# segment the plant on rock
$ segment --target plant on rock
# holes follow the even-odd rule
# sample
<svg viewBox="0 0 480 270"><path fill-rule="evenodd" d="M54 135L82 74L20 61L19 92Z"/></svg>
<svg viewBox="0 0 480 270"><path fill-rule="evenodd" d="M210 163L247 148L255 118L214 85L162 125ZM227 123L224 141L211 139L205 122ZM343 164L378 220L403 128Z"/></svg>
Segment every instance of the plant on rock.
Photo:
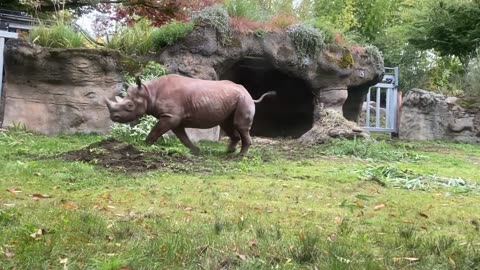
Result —
<svg viewBox="0 0 480 270"><path fill-rule="evenodd" d="M159 49L163 47L168 45L172 45L173 43L189 34L194 28L194 23L188 23L175 20L168 24L154 30L152 34L153 42L155 49Z"/></svg>
<svg viewBox="0 0 480 270"><path fill-rule="evenodd" d="M316 53L322 49L325 43L325 39L324 34L317 29L309 25L300 23L298 24L294 24L287 28L287 32L289 36L292 40L299 58L302 62L306 58L311 57L315 57Z"/></svg>
<svg viewBox="0 0 480 270"><path fill-rule="evenodd" d="M226 10L222 6L217 5L209 7L198 12L193 13L192 17L192 21L196 24L201 24L208 25L214 28L220 36L221 41L224 45L229 42L231 37L231 29L229 21L229 16Z"/></svg>
<svg viewBox="0 0 480 270"><path fill-rule="evenodd" d="M150 52L154 46L152 35L154 28L149 20L145 19L141 19L133 25L129 27L127 26L123 26L117 29L111 37L107 39L106 46L108 48L120 50L121 52L132 55L130 54L144 55Z"/></svg>
<svg viewBox="0 0 480 270"><path fill-rule="evenodd" d="M82 35L74 30L71 26L61 20L56 22L52 25L48 26L42 23L37 27L33 28L30 32L28 36L28 40L33 43L44 47L57 48L72 48L83 47L85 39Z"/></svg>

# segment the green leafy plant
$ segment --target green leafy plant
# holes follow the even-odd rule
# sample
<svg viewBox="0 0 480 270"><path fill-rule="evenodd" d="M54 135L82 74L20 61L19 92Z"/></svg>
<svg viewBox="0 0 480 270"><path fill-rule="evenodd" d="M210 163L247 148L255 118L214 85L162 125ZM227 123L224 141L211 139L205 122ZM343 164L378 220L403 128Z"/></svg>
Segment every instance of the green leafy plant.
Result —
<svg viewBox="0 0 480 270"><path fill-rule="evenodd" d="M299 58L303 60L304 58L309 57L314 57L318 51L322 49L325 43L325 38L324 34L317 29L309 25L300 23L298 24L294 24L287 28L287 32L289 36L292 40Z"/></svg>
<svg viewBox="0 0 480 270"><path fill-rule="evenodd" d="M75 31L70 25L66 24L63 20L59 20L52 25L48 26L42 23L38 27L34 27L30 32L28 36L28 40L33 43L44 47L55 48L75 48L84 46L85 39L82 34Z"/></svg>
<svg viewBox="0 0 480 270"><path fill-rule="evenodd" d="M223 44L227 44L231 38L231 29L229 21L229 16L227 12L223 7L219 5L208 7L200 11L193 13L192 17L192 21L196 24L201 24L210 26L214 28L220 36L220 40Z"/></svg>
<svg viewBox="0 0 480 270"><path fill-rule="evenodd" d="M183 22L175 20L168 24L154 30L152 36L154 46L157 50L165 46L171 45L178 40L185 37L187 35L193 30L195 24L188 22Z"/></svg>
<svg viewBox="0 0 480 270"><path fill-rule="evenodd" d="M141 19L132 26L122 26L117 29L112 36L107 38L106 45L107 48L116 49L126 54L131 54L144 55L150 52L154 47L153 37L152 35L154 28L151 23L151 22L146 19Z"/></svg>
<svg viewBox="0 0 480 270"><path fill-rule="evenodd" d="M256 21L264 20L268 18L269 16L268 12L259 5L259 1L253 0L227 0L224 4L226 10L229 16L234 17L240 17L245 18Z"/></svg>

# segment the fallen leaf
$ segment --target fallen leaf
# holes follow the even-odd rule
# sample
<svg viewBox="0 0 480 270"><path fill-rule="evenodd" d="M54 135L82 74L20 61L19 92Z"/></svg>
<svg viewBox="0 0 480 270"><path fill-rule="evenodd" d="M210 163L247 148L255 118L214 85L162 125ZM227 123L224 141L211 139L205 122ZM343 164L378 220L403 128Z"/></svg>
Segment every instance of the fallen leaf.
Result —
<svg viewBox="0 0 480 270"><path fill-rule="evenodd" d="M337 225L341 225L343 221L343 219L342 218L337 216L336 218L335 216L335 222Z"/></svg>
<svg viewBox="0 0 480 270"><path fill-rule="evenodd" d="M334 233L330 235L330 237L329 235L327 239L331 242L335 242L337 239L337 235Z"/></svg>
<svg viewBox="0 0 480 270"><path fill-rule="evenodd" d="M429 216L423 213L419 213L420 216L427 219L429 218Z"/></svg>
<svg viewBox="0 0 480 270"><path fill-rule="evenodd" d="M359 208L363 208L364 207L362 202L360 200L356 200L355 203L355 205Z"/></svg>
<svg viewBox="0 0 480 270"><path fill-rule="evenodd" d="M183 210L186 211L190 211L194 208L191 207L187 207Z"/></svg>
<svg viewBox="0 0 480 270"><path fill-rule="evenodd" d="M6 248L5 255L7 258L11 258L15 256L15 253L7 249Z"/></svg>
<svg viewBox="0 0 480 270"><path fill-rule="evenodd" d="M380 210L386 207L385 206L384 204L378 204L380 205L376 205L374 208L375 212L376 211Z"/></svg>
<svg viewBox="0 0 480 270"><path fill-rule="evenodd" d="M9 204L5 203L7 204L3 204L4 206L9 207L13 207L16 205L14 204Z"/></svg>
<svg viewBox="0 0 480 270"><path fill-rule="evenodd" d="M40 236L44 235L46 232L46 230L44 229L38 229L38 230L30 235L30 236L36 240L38 240Z"/></svg>
<svg viewBox="0 0 480 270"><path fill-rule="evenodd" d="M117 207L115 207L111 205L109 205L105 206L110 209L114 209Z"/></svg>
<svg viewBox="0 0 480 270"><path fill-rule="evenodd" d="M448 257L450 263L453 269L456 269L456 262L450 257Z"/></svg>
<svg viewBox="0 0 480 270"><path fill-rule="evenodd" d="M239 253L237 252L236 254L238 258L239 258L244 261L248 260L247 259L247 256Z"/></svg>
<svg viewBox="0 0 480 270"><path fill-rule="evenodd" d="M252 247L256 247L257 245L257 240L256 239L252 239L248 241L248 245L252 248Z"/></svg>
<svg viewBox="0 0 480 270"><path fill-rule="evenodd" d="M35 193L29 196L31 197L31 198L35 200L46 198L51 198L51 196L46 194L43 194Z"/></svg>
<svg viewBox="0 0 480 270"><path fill-rule="evenodd" d="M64 205L63 203L63 208L68 209L77 209L78 207L78 205L71 203L65 203Z"/></svg>
<svg viewBox="0 0 480 270"><path fill-rule="evenodd" d="M23 191L13 188L9 189L7 189L7 191L15 195L18 193L20 193Z"/></svg>
<svg viewBox="0 0 480 270"><path fill-rule="evenodd" d="M419 258L409 257L404 257L405 260L412 262L419 261L420 259Z"/></svg>

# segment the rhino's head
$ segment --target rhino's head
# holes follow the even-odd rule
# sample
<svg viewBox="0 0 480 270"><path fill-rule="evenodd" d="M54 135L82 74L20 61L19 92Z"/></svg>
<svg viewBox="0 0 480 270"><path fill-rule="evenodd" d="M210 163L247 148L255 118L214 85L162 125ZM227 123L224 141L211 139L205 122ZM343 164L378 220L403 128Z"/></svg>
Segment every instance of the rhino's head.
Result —
<svg viewBox="0 0 480 270"><path fill-rule="evenodd" d="M121 123L125 123L133 121L139 118L145 114L147 110L148 100L148 95L146 87L142 83L139 77L137 75L136 80L136 85L131 85L127 90L127 96L123 98L117 96L115 97L116 101L112 101L105 97L105 102L107 106L110 113L110 117L112 121Z"/></svg>

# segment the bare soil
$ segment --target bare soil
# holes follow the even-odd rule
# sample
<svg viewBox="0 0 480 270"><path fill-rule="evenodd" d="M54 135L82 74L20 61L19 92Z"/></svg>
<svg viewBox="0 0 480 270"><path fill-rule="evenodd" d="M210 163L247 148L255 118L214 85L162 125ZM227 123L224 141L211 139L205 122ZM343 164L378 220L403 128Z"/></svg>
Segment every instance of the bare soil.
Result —
<svg viewBox="0 0 480 270"><path fill-rule="evenodd" d="M79 161L91 163L107 168L115 170L119 170L127 172L143 172L147 170L170 169L177 171L180 169L174 164L181 164L187 166L194 163L187 156L159 151L151 152L142 151L127 143L118 141L113 138L110 138L94 143L82 149L63 153L56 157L71 161Z"/></svg>

